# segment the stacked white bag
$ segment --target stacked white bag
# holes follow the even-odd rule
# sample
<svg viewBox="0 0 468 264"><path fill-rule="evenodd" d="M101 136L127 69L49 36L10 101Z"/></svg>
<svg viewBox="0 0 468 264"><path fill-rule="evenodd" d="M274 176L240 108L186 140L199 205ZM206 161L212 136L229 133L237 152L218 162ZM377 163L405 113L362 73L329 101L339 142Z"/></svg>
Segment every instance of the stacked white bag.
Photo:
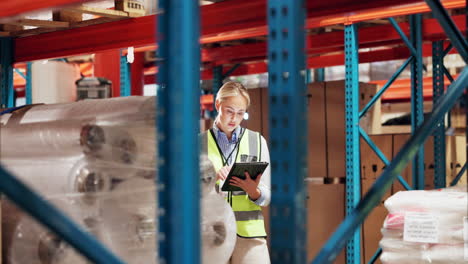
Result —
<svg viewBox="0 0 468 264"><path fill-rule="evenodd" d="M421 264L429 263L433 264L444 263L456 264L461 263L468 263L467 212L468 208L466 187L425 191L421 190L398 192L386 200L384 204L389 213L384 222L382 230L383 237L379 244L382 249L381 261L385 264Z"/></svg>

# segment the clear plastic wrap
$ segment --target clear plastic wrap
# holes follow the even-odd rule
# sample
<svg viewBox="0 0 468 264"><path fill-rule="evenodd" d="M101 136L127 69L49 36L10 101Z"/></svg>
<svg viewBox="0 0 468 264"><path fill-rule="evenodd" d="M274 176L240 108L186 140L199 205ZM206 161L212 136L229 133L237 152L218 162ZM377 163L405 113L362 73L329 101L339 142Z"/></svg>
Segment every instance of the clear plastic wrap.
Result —
<svg viewBox="0 0 468 264"><path fill-rule="evenodd" d="M144 116L146 113L150 115L155 112L155 97L131 96L133 97L124 97L105 99L98 102L94 99L90 100L84 100L71 103L59 104L37 105L28 110L21 118L20 124L34 123L39 122L48 122L52 121L77 119L85 121L94 120L98 120L115 119L123 121L130 121L133 119L122 119L128 115L135 115Z"/></svg>
<svg viewBox="0 0 468 264"><path fill-rule="evenodd" d="M20 112L0 116L0 158L0 162L17 177L55 205L127 263L134 264L157 264L157 201L155 180L157 157L156 151L155 102L154 97L126 97L113 99L80 101L75 103L33 106ZM4 264L77 264L89 263L65 242L6 201L2 209L2 215ZM236 239L236 223L231 207L214 191L215 177L214 167L205 155L200 159L201 175L201 209L202 251L203 263L226 263L233 251Z"/></svg>

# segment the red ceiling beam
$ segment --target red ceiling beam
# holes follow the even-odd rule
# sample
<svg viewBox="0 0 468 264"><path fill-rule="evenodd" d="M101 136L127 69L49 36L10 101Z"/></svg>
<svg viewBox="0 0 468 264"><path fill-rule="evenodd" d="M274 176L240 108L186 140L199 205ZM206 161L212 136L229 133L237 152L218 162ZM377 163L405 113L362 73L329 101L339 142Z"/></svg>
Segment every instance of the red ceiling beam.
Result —
<svg viewBox="0 0 468 264"><path fill-rule="evenodd" d="M132 46L142 46L155 42L155 19L153 15L133 19L129 19L67 30L59 31L21 38L15 39L15 61L20 62L50 58L63 57L78 54L93 53L95 52Z"/></svg>
<svg viewBox="0 0 468 264"><path fill-rule="evenodd" d="M359 63L366 63L378 61L382 61L399 60L408 58L411 55L407 47L396 47L364 52L359 52ZM307 59L307 68L321 68L335 66L344 65L344 54L339 54L316 56L312 56ZM266 62L256 62L241 65L238 69L231 74L233 76L264 73L268 71ZM423 56L427 57L432 55L432 45L428 43L423 45ZM213 78L212 69L206 69L202 71L202 76L201 78L205 80ZM451 55L457 52L452 48Z"/></svg>
<svg viewBox="0 0 468 264"><path fill-rule="evenodd" d="M256 43L254 44L247 44L228 47L212 48L202 50L202 62L213 62L217 64L247 61L266 59L267 43ZM360 48L368 48L389 45L403 44L401 38L391 25L383 25L371 27L361 28L358 32L359 36ZM309 54L320 54L344 50L344 32L332 32L318 35L309 36L307 40L308 46L307 50ZM427 41L432 41L446 38L443 30L435 19L426 19L423 23L423 38ZM464 15L453 16L453 19L461 31L465 31L466 28ZM400 23L400 26L405 33L409 34L409 27L408 23Z"/></svg>
<svg viewBox="0 0 468 264"><path fill-rule="evenodd" d="M359 59L360 63L367 63L377 61L385 61L407 59L410 55L409 50L405 47L397 47L395 48L390 48L364 52L359 52ZM307 60L307 68L320 68L343 65L344 63L344 54L338 54L309 57ZM230 76L234 76L265 73L269 70L266 62L262 61L260 62L247 63L239 66ZM156 67L152 67L145 70L145 84L151 84L156 82L155 75L157 71ZM201 79L206 80L213 79L212 69L206 68L201 73ZM427 57L432 55L432 45L428 43L423 45L423 56ZM457 52L452 48L451 55Z"/></svg>
<svg viewBox="0 0 468 264"><path fill-rule="evenodd" d="M55 7L72 4L76 4L81 2L85 2L87 0L49 0L45 1L29 0L9 0L7 1L2 1L1 6L0 13L0 17L7 17L16 16L25 13L37 10L49 8L48 9Z"/></svg>
<svg viewBox="0 0 468 264"><path fill-rule="evenodd" d="M306 28L308 29L328 26L333 25L354 23L374 19L378 19L406 15L428 12L430 12L430 9L425 2L415 2L411 4L409 3L403 6L394 6L395 2L391 1L393 5L382 7L376 9L366 4L366 9L362 9L363 7L361 3L360 8L358 7L347 4L348 10L354 10L354 12L348 13L336 13L333 15L326 15L330 9L320 13L317 8L310 10L306 23ZM232 40L265 36L268 34L266 23L264 22L258 27L258 22L250 22L250 24L245 23L239 24L231 30L225 30L220 34L213 34L208 36L204 36L204 41L209 42L215 42ZM461 8L466 6L465 0L446 0L441 3L446 9ZM320 4L318 0L314 2ZM350 4L355 4L355 0ZM378 5L382 4L380 1ZM262 22L264 19L262 15ZM211 32L204 32L208 34Z"/></svg>
<svg viewBox="0 0 468 264"><path fill-rule="evenodd" d="M156 20L155 16L148 16L86 27L81 29L74 29L31 36L17 39L15 58L17 62L55 57L61 57L125 47L130 46L152 45L155 41L155 26ZM239 29L248 30L256 26L264 26L266 22L265 18L266 0L239 1L229 0L217 4L202 6L201 11L202 34L201 43L214 41L213 34L219 38L222 32L224 36L226 31ZM420 4L424 1L408 0L376 0L363 4L353 0L331 0L329 1L308 1L310 10L309 15L319 20L330 14L338 16L351 16L351 12L370 10L369 12L375 12L373 8L382 7L389 8L404 4L416 3ZM412 8L408 7L404 12L410 12ZM444 2L460 1L462 0L449 0ZM242 34L236 37L247 37ZM266 31L261 34L266 35Z"/></svg>

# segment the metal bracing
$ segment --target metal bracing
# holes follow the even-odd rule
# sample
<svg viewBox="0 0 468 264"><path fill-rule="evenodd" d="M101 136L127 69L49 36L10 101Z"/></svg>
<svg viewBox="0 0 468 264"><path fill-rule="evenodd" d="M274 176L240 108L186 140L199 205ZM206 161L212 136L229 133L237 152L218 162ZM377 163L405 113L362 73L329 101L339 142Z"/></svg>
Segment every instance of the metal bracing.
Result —
<svg viewBox="0 0 468 264"><path fill-rule="evenodd" d="M414 134L416 130L422 123L424 119L423 98L423 91L422 86L423 82L422 73L423 68L422 57L422 37L421 26L422 18L421 14L410 15L410 26L411 42L417 53L411 65L411 121L412 133ZM414 189L424 189L424 147L422 146L418 151L418 153L415 158L412 165L412 180Z"/></svg>
<svg viewBox="0 0 468 264"><path fill-rule="evenodd" d="M26 86L25 91L26 105L32 104L32 64L31 62L27 62L26 73Z"/></svg>
<svg viewBox="0 0 468 264"><path fill-rule="evenodd" d="M159 263L172 263L176 264L189 263L197 264L201 262L200 249L200 225L199 154L199 144L198 140L200 104L199 100L200 86L200 47L199 42L200 30L199 5L198 1L173 0L160 0L158 4L161 11L157 22L158 48L160 60L158 62L157 121L157 128L158 156L156 184L158 190L159 206L157 215L159 232L158 237Z"/></svg>
<svg viewBox="0 0 468 264"><path fill-rule="evenodd" d="M446 154L445 131L445 121L444 119L439 123L438 123L434 131L434 188L446 188ZM444 50L443 46L445 41L437 41L432 43L432 47L433 56L432 54L433 72L433 107L439 102L440 98L444 93L444 73L443 68L446 68L443 66Z"/></svg>
<svg viewBox="0 0 468 264"><path fill-rule="evenodd" d="M324 246L312 263L320 264L325 263L332 263L335 258L355 232L355 231L368 215L371 210L379 204L382 198L391 186L395 178L398 176L408 163L416 154L419 148L431 134L435 127L444 117L447 112L455 103L458 98L462 95L468 84L468 67L465 66L463 71L442 97L430 116L422 124L398 153L391 163L373 185L368 192L359 203L355 210L349 215L345 219Z"/></svg>
<svg viewBox="0 0 468 264"><path fill-rule="evenodd" d="M36 193L30 188L18 180L0 165L0 176L2 180L0 182L0 191L20 208L32 216L42 224L48 228L80 252L93 263L104 264L125 264L86 231L85 231L54 206L43 199L40 195Z"/></svg>
<svg viewBox="0 0 468 264"><path fill-rule="evenodd" d="M13 42L13 38L9 37L0 37L0 91L0 108L7 108L14 107L15 102L14 101L13 74L13 48L14 50Z"/></svg>
<svg viewBox="0 0 468 264"><path fill-rule="evenodd" d="M127 60L127 56L122 54L122 52L120 52L120 96L123 97L127 96L131 96L131 76L130 69L131 65Z"/></svg>
<svg viewBox="0 0 468 264"><path fill-rule="evenodd" d="M447 68L443 65L442 66L444 75L448 78L451 83L452 81L453 83L454 79L451 75Z"/></svg>
<svg viewBox="0 0 468 264"><path fill-rule="evenodd" d="M464 166L462 168L455 178L454 179L450 184L450 186L454 186L457 185L464 173L466 172L467 168L467 163L465 162Z"/></svg>
<svg viewBox="0 0 468 264"><path fill-rule="evenodd" d="M360 135L374 152L382 161L385 165L386 166L390 165L390 161L387 159L383 153L375 144L367 134L361 127L359 127L359 131ZM412 189L407 182L403 179L401 175L398 175L398 180L401 184L406 190L412 190Z"/></svg>
<svg viewBox="0 0 468 264"><path fill-rule="evenodd" d="M382 248L379 247L372 257L369 261L368 264L372 264L375 263L382 253Z"/></svg>
<svg viewBox="0 0 468 264"><path fill-rule="evenodd" d="M394 29L396 30L400 37L403 41L410 51L413 57L418 57L419 55L419 54L414 44L410 41L401 28L395 20L394 18L388 18L388 19L391 23ZM422 69L427 70L424 64Z"/></svg>
<svg viewBox="0 0 468 264"><path fill-rule="evenodd" d="M284 0L269 0L267 9L269 29L268 56L269 62L268 68L269 74L269 113L272 181L272 197L270 209L271 215L271 251L272 263L278 264L289 263L306 263L306 221L305 204L306 190L304 186L304 180L307 174L307 136L306 102L305 69L305 58L304 54L305 40L304 24L305 20L305 4L303 0L294 1Z"/></svg>
<svg viewBox="0 0 468 264"><path fill-rule="evenodd" d="M387 82L376 94L366 105L359 113L359 117L362 118L373 105L381 98L383 94L393 83L405 69L412 61L414 57L412 56L406 60L392 76Z"/></svg>
<svg viewBox="0 0 468 264"><path fill-rule="evenodd" d="M361 196L360 183L360 152L359 129L359 76L358 43L357 24L345 25L345 66L346 70L345 89L345 103L346 137L346 214L348 215L352 213L359 201ZM353 237L348 241L346 253L346 262L349 264L357 264L361 263L361 253L360 246L361 242L360 229L359 226L355 231Z"/></svg>
<svg viewBox="0 0 468 264"><path fill-rule="evenodd" d="M437 19L447 35L451 42L451 44L455 47L462 58L468 64L468 43L459 30L439 0L425 0L425 1L431 9L433 16Z"/></svg>

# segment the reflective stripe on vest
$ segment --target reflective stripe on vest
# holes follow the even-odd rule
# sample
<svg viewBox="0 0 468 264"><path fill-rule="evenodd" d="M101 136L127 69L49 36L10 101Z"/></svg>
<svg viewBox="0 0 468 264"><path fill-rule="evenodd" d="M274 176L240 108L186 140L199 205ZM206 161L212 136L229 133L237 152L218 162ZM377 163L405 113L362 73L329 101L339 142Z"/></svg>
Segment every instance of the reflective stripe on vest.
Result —
<svg viewBox="0 0 468 264"><path fill-rule="evenodd" d="M232 193L232 208L236 217L237 229L237 235L244 237L266 237L266 235L261 207L252 202L244 191L237 191ZM233 154L237 158L235 162L260 161L261 151L261 147L260 134L256 132L246 129L246 130L238 146L239 150ZM207 154L208 158L212 162L215 169L217 171L223 167L223 157L218 148L215 140L209 131L200 134L200 142L202 152Z"/></svg>

